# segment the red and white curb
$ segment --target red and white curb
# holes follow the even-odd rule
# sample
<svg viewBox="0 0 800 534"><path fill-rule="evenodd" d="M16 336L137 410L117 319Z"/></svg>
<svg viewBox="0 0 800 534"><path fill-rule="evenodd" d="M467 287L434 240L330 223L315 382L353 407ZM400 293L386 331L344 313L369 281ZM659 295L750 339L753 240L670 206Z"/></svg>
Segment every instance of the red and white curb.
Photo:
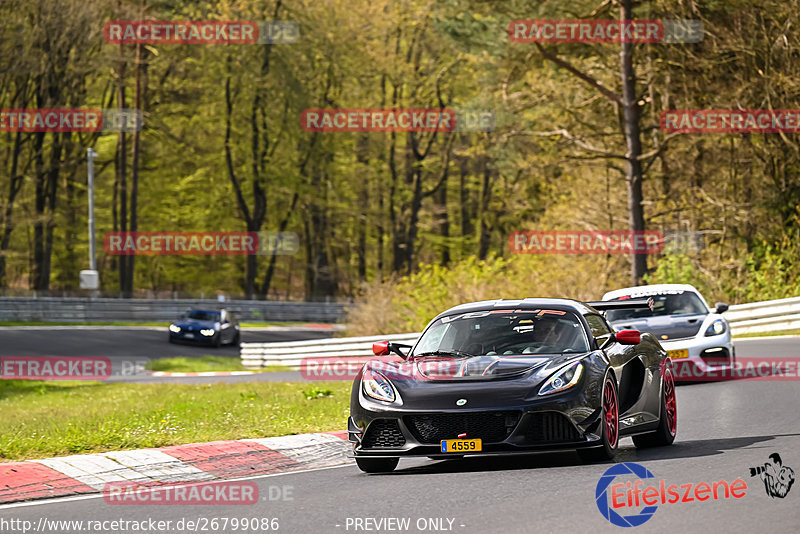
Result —
<svg viewBox="0 0 800 534"><path fill-rule="evenodd" d="M140 482L150 485L165 485L178 483L222 480L340 465L352 462L345 455L351 450L346 431L330 432L170 446L156 449L145 449L70 456L18 462L0 463L0 503L100 492L110 482Z"/></svg>

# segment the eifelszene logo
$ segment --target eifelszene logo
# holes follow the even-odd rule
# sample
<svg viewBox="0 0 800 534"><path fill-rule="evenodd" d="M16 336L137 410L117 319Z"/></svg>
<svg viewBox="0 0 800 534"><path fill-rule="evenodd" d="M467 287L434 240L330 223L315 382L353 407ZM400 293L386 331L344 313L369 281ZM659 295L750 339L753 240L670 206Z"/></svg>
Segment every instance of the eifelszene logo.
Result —
<svg viewBox="0 0 800 534"><path fill-rule="evenodd" d="M600 513L613 524L622 527L634 527L645 523L656 513L659 504L687 503L712 499L717 500L733 498L740 499L746 495L747 485L745 481L739 478L730 483L724 480L713 482L706 482L678 484L667 484L664 479L660 479L657 486L642 487L645 479L655 479L653 473L640 464L627 462L614 465L606 470L597 483L595 498ZM633 477L633 481L615 481L619 477ZM623 514L630 511L635 513Z"/></svg>
<svg viewBox="0 0 800 534"><path fill-rule="evenodd" d="M781 458L778 453L774 453L768 456L772 462L767 462L760 466L750 468L750 477L759 476L764 483L767 495L773 498L784 498L788 493L795 479L795 475L793 469L787 466L783 466Z"/></svg>

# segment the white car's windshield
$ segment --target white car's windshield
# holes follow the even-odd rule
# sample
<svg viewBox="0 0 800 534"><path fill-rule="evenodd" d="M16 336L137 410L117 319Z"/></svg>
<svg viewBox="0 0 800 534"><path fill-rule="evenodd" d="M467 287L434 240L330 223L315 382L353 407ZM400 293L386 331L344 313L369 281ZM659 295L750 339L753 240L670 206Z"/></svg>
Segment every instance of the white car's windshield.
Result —
<svg viewBox="0 0 800 534"><path fill-rule="evenodd" d="M642 319L658 316L685 315L707 314L708 310L700 298L694 292L686 291L674 291L669 293L659 294L651 296L654 302L653 309L633 309L611 310L606 313L609 322ZM625 296L613 300L623 300L633 297Z"/></svg>
<svg viewBox="0 0 800 534"><path fill-rule="evenodd" d="M490 355L521 355L528 354L579 353L589 351L588 341L582 325L574 313L555 310L491 310L452 315L440 318L424 333L412 355L419 357L423 355L464 357Z"/></svg>

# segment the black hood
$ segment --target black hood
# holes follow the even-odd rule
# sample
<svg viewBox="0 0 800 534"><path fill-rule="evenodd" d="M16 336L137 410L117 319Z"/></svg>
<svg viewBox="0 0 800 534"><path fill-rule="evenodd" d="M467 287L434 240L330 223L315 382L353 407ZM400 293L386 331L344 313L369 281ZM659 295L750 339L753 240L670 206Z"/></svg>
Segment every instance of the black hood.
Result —
<svg viewBox="0 0 800 534"><path fill-rule="evenodd" d="M630 319L613 322L612 325L616 330L636 329L642 332L648 332L654 335L658 340L665 341L684 338L688 338L696 336L703 324L707 314L695 314L693 315L667 316L658 316L641 319Z"/></svg>
<svg viewBox="0 0 800 534"><path fill-rule="evenodd" d="M563 354L549 354L502 356L478 356L470 358L428 357L418 358L413 361L391 362L373 360L367 363L368 367L377 371L390 380L403 400L403 410L426 411L442 409L460 409L454 402L460 398L469 399L468 407L477 408L505 403L510 406L526 402L535 396L539 386L566 363L584 358L587 354Z"/></svg>
<svg viewBox="0 0 800 534"><path fill-rule="evenodd" d="M486 355L467 358L456 357L427 356L404 361L369 360L367 367L382 374L393 382L451 383L485 382L523 378L530 378L535 382L539 382L567 362L584 357L586 354L567 353L561 354L515 355Z"/></svg>

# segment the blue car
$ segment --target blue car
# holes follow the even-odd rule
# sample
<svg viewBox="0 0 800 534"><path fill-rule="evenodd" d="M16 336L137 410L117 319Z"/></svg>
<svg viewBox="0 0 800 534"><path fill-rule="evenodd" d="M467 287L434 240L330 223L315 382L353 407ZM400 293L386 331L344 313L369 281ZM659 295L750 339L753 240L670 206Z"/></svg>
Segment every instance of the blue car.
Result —
<svg viewBox="0 0 800 534"><path fill-rule="evenodd" d="M233 344L238 345L240 341L240 326L233 314L224 309L219 311L199 310L190 310L180 319L170 324L169 329L169 342L183 341L210 344L218 347L224 344Z"/></svg>

